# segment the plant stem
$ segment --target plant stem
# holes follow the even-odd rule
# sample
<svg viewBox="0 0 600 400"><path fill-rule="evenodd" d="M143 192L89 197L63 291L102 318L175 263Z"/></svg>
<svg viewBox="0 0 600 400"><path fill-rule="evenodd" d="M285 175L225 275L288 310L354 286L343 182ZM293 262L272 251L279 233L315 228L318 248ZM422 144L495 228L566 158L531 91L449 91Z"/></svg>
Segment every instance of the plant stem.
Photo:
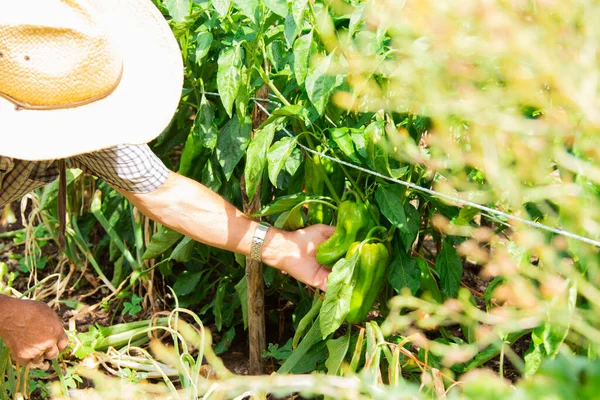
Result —
<svg viewBox="0 0 600 400"><path fill-rule="evenodd" d="M52 364L59 379L61 387L62 392L66 399L67 399L71 398L69 396L68 389L62 370L57 360L53 358L52 363Z"/></svg>
<svg viewBox="0 0 600 400"><path fill-rule="evenodd" d="M310 203L316 203L325 205L337 211L338 207L326 201L314 199L308 199L298 204L301 205L302 205ZM297 207L296 205L294 208Z"/></svg>
<svg viewBox="0 0 600 400"><path fill-rule="evenodd" d="M0 239L3 239L12 238L22 233L25 233L27 229L23 228L21 229L19 229L12 231L1 233L0 234Z"/></svg>
<svg viewBox="0 0 600 400"><path fill-rule="evenodd" d="M358 184L351 176L346 168L343 164L339 164L343 171L346 176L352 185L353 190L358 193L358 194L361 198L362 202L366 200L366 197L364 193L360 188Z"/></svg>
<svg viewBox="0 0 600 400"><path fill-rule="evenodd" d="M279 90L273 83L264 69L260 63L257 66L259 73L261 77L277 97L285 106L291 106L291 104L282 94ZM264 62L268 60L266 53L264 41L263 42L261 38L261 43L260 47L262 52Z"/></svg>
<svg viewBox="0 0 600 400"><path fill-rule="evenodd" d="M339 204L341 201L341 199L337 193L336 194L335 188L326 173L320 162L317 166L326 185L330 191L332 196L337 203ZM306 136L307 143L308 143L310 148L313 149L315 148L314 143L311 137L310 136Z"/></svg>

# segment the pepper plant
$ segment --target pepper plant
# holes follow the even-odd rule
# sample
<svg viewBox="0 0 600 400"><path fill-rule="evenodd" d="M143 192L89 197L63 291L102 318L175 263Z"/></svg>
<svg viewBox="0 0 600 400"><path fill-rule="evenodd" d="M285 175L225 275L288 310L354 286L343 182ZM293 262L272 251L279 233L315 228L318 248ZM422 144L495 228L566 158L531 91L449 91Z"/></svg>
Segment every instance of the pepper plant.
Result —
<svg viewBox="0 0 600 400"><path fill-rule="evenodd" d="M421 166L401 162L390 156L384 142L386 123L404 127L416 144L431 125L428 118L410 114L376 112L354 113L335 106L329 99L337 92L348 90L352 75L347 72L333 74L330 68L343 57L342 51L330 51L322 20L331 18L331 27L357 33L361 27L354 14L335 16L323 2L301 1L256 1L167 1L157 3L171 23L182 50L186 71L183 99L173 123L153 145L154 151L173 169L210 187L238 207L242 207L241 187L245 186L248 198L258 197L265 207L254 215L265 218L279 228L294 230L316 223L337 224L335 235L320 247L316 257L321 263L333 268L322 307L306 316L320 322L322 335L310 345L331 341L350 313L352 322L362 323L371 307L383 317L387 312L386 300L407 286L415 295L422 290L421 277L438 296L456 297L463 265L449 240L445 246L437 269L420 265L411 251L421 246L429 230L429 217L441 210L446 215L457 216L458 209L333 161L328 156L390 176L410 180L429 187L433 181L430 173ZM312 297L324 296L299 287L270 267L264 274L267 288L280 290L282 296L296 304L295 319L297 325L309 310ZM190 260L172 258L169 249L182 237L167 230L160 230L149 245L160 249L146 254L147 258L162 255L163 272L169 274L171 264ZM216 295L230 291L226 298L241 296L238 303L243 310L245 277L239 273L228 276L232 285L219 284ZM265 108L270 116L252 132L252 109ZM199 252L212 255L216 251L188 241L190 259ZM373 45L379 53L389 50L389 38L384 32ZM359 256L346 258L346 253L353 243L364 241ZM386 234L379 238L365 239L370 230L379 225ZM379 240L388 256L368 257ZM369 299L368 309L357 307L359 295ZM375 290L366 290L373 282L363 277L371 275L377 283ZM170 275L183 281L189 271ZM187 281L190 289L201 280ZM304 320L304 325L312 326L312 320ZM355 284L363 288L352 292Z"/></svg>

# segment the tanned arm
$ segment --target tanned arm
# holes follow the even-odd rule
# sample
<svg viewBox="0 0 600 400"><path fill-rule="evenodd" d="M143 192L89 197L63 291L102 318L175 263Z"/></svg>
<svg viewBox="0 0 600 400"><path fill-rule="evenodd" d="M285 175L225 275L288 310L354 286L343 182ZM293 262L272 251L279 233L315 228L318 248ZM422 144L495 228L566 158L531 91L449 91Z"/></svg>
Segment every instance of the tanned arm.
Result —
<svg viewBox="0 0 600 400"><path fill-rule="evenodd" d="M199 183L176 173L171 172L166 182L158 189L152 192L143 194L120 191L125 197L145 215L160 223L200 242L216 247L249 256L253 236L258 223L245 215L213 191ZM329 270L316 262L315 255L316 246L330 236L335 228L324 225L315 225L295 232L287 232L271 227L267 233L262 250L263 262L287 273L306 284L325 290Z"/></svg>

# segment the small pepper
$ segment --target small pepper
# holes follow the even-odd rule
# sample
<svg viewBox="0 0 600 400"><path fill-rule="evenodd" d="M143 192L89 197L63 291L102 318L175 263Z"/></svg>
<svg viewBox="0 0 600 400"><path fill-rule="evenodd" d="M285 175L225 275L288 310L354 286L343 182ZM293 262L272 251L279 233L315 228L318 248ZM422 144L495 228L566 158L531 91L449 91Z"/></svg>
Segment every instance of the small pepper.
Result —
<svg viewBox="0 0 600 400"><path fill-rule="evenodd" d="M361 201L344 200L338 207L338 221L333 235L318 246L316 252L316 259L322 265L330 267L334 264L346 254L351 244L356 241L362 241L373 227L377 225L369 211L369 206Z"/></svg>
<svg viewBox="0 0 600 400"><path fill-rule="evenodd" d="M350 311L346 318L349 323L359 323L364 321L374 302L381 289L389 261L389 253L384 243L365 243L360 247L361 242L354 242L349 249L346 258L351 258L360 249L359 257L355 269L354 276L355 284L350 303Z"/></svg>

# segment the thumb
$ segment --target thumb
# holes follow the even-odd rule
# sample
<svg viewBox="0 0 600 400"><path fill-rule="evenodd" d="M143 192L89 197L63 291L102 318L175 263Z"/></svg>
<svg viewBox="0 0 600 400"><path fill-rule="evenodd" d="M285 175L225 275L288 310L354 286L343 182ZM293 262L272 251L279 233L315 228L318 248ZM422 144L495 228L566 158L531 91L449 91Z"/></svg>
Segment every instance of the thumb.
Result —
<svg viewBox="0 0 600 400"><path fill-rule="evenodd" d="M320 232L326 237L328 238L333 235L333 234L335 230L335 226L332 226L323 224L316 225L316 227L318 227Z"/></svg>

